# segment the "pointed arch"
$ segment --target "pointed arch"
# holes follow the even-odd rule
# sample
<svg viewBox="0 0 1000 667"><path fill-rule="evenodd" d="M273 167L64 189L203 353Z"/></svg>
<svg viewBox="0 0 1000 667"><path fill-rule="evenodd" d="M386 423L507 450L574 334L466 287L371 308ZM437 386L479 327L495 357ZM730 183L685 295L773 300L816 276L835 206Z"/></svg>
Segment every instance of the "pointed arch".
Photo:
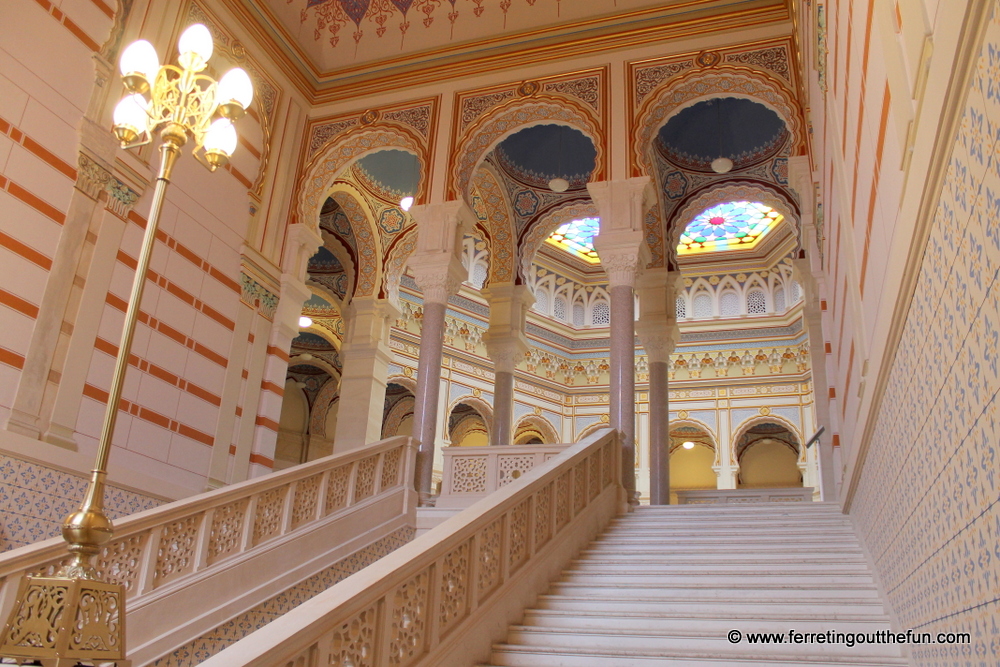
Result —
<svg viewBox="0 0 1000 667"><path fill-rule="evenodd" d="M344 171L357 160L371 153L389 149L405 150L416 155L424 171L431 162L425 142L415 131L405 126L385 121L379 124L349 130L330 142L309 160L299 181L295 221L305 223L314 230L318 228L319 214L333 184ZM419 180L418 202L423 202L428 179L423 172Z"/></svg>
<svg viewBox="0 0 1000 667"><path fill-rule="evenodd" d="M668 432L672 435L676 429L687 428L691 428L700 431L706 435L708 440L707 445L713 449L714 457L713 465L721 465L721 450L716 432L704 422L690 417L686 418L678 418L669 420ZM672 454L682 443L673 443L673 437L671 437L670 450Z"/></svg>
<svg viewBox="0 0 1000 667"><path fill-rule="evenodd" d="M472 198L470 185L475 171L489 153L506 138L527 127L546 124L558 124L565 125L581 132L591 140L597 152L594 170L591 175L591 180L597 181L605 179L607 157L604 149L605 141L603 129L593 110L566 97L559 97L540 93L527 98L518 98L496 107L476 121L459 141L453 153L449 174L449 199L463 198L468 201Z"/></svg>
<svg viewBox="0 0 1000 667"><path fill-rule="evenodd" d="M722 97L744 98L768 107L782 119L791 136L796 155L802 154L806 145L806 135L802 112L795 93L782 81L765 73L742 67L724 65L705 69L695 70L668 80L644 100L636 116L635 127L639 128L632 137L631 156L633 176L655 175L653 151L654 140L661 127L682 110L705 100Z"/></svg>
<svg viewBox="0 0 1000 667"><path fill-rule="evenodd" d="M486 237L490 258L486 284L500 284L515 281L516 245L516 233L511 213L511 206L501 179L495 172L491 165L484 164L476 171L473 185L476 195L473 200L480 205L476 208L481 210L483 225L488 231ZM476 210L478 217L480 210Z"/></svg>
<svg viewBox="0 0 1000 667"><path fill-rule="evenodd" d="M542 444L557 444L560 440L556 429L548 420L541 416L537 415L527 415L518 421L514 428L514 433L513 444L526 444L528 443L518 441L525 439L526 435L538 437Z"/></svg>
<svg viewBox="0 0 1000 667"><path fill-rule="evenodd" d="M734 431L732 439L731 456L731 464L738 466L739 444L744 435L751 429L760 424L776 424L784 428L791 434L795 441L794 445L800 461L804 461L805 454L804 441L801 433L797 426L787 419L776 415L772 414L755 416L741 422Z"/></svg>

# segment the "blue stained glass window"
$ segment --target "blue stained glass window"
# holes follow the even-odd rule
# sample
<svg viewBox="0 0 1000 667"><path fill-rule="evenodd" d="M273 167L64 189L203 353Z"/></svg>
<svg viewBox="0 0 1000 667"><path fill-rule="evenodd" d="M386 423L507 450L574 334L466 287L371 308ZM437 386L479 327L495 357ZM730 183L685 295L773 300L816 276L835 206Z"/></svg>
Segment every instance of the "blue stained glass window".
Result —
<svg viewBox="0 0 1000 667"><path fill-rule="evenodd" d="M739 201L719 204L703 211L692 220L681 235L677 250L680 255L754 247L759 240L782 219L782 215L777 211L763 204L756 202Z"/></svg>
<svg viewBox="0 0 1000 667"><path fill-rule="evenodd" d="M591 264L595 264L600 261L593 245L593 238L599 233L600 223L599 218L583 218L562 225L546 240L551 244L563 249Z"/></svg>

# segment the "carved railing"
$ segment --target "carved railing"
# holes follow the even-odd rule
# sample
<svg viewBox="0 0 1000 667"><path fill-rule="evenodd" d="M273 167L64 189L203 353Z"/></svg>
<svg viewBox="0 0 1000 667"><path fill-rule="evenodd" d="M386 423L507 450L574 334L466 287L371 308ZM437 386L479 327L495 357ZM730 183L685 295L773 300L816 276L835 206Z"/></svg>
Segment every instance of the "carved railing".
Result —
<svg viewBox="0 0 1000 667"><path fill-rule="evenodd" d="M355 451L339 454L135 514L116 522L114 539L102 549L96 564L103 579L122 584L126 589L129 657L138 665L159 656L227 618L321 569L346 549L354 549L399 528L414 525L415 497L412 486L415 445L411 438L395 437ZM55 538L0 554L0 595L4 615L8 614L23 574L54 574L68 558L63 540Z"/></svg>
<svg viewBox="0 0 1000 667"><path fill-rule="evenodd" d="M526 472L552 458L567 448L566 444L552 445L529 445L494 447L442 447L443 461L442 491L435 505L440 508L464 508L517 479Z"/></svg>
<svg viewBox="0 0 1000 667"><path fill-rule="evenodd" d="M356 667L469 665L488 658L491 644L506 635L507 628L562 569L617 514L627 509L620 473L621 458L616 431L604 430L577 444L376 563L341 582L202 663L203 667L242 666L308 667L352 665Z"/></svg>

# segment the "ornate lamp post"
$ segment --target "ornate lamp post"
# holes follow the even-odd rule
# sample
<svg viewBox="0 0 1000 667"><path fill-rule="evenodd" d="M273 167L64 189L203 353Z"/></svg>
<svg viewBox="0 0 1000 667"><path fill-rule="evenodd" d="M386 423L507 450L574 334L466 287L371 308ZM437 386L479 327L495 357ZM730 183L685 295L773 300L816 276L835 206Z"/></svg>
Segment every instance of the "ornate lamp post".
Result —
<svg viewBox="0 0 1000 667"><path fill-rule="evenodd" d="M92 560L112 537L114 527L103 510L106 467L141 299L165 193L182 146L191 138L195 143L194 155L212 171L226 164L236 147L237 137L233 122L243 115L254 93L249 76L240 68L231 69L218 83L202 73L213 51L212 36L204 25L194 23L179 37L179 66L160 64L154 47L145 39L132 43L122 54L120 67L128 93L114 109L114 131L124 149L144 145L159 131L161 162L127 309L92 477L79 510L66 517L62 530L71 558L56 576L27 576L21 581L15 605L0 638L0 656L21 662L39 662L56 667L79 664L117 663L126 666L124 587L118 584L101 581Z"/></svg>

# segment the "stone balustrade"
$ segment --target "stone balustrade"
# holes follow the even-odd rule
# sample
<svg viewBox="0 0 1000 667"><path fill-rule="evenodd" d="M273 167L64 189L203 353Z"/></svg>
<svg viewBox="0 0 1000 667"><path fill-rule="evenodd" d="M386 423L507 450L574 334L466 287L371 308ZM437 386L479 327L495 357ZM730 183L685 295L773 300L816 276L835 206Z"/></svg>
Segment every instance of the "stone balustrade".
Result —
<svg viewBox="0 0 1000 667"><path fill-rule="evenodd" d="M576 554L626 506L620 471L621 459L617 432L607 428L570 447L431 531L343 581L202 663L203 667L273 666L330 664L375 667L386 665L447 667L472 664L488 658L491 644L506 635L507 628Z"/></svg>
<svg viewBox="0 0 1000 667"><path fill-rule="evenodd" d="M435 505L439 508L465 508L487 495L519 478L522 474L562 452L569 445L560 444L556 445L537 445L470 447L442 447L443 460L442 491Z"/></svg>
<svg viewBox="0 0 1000 667"><path fill-rule="evenodd" d="M139 665L199 635L205 629L314 573L340 556L405 526L414 526L415 494L413 490L415 442L407 437L394 437L361 449L328 457L132 515L116 523L114 539L102 549L96 564L102 579L124 585L126 592L129 659ZM69 559L63 539L55 538L0 554L0 597L4 618L10 612L23 574L52 575Z"/></svg>

